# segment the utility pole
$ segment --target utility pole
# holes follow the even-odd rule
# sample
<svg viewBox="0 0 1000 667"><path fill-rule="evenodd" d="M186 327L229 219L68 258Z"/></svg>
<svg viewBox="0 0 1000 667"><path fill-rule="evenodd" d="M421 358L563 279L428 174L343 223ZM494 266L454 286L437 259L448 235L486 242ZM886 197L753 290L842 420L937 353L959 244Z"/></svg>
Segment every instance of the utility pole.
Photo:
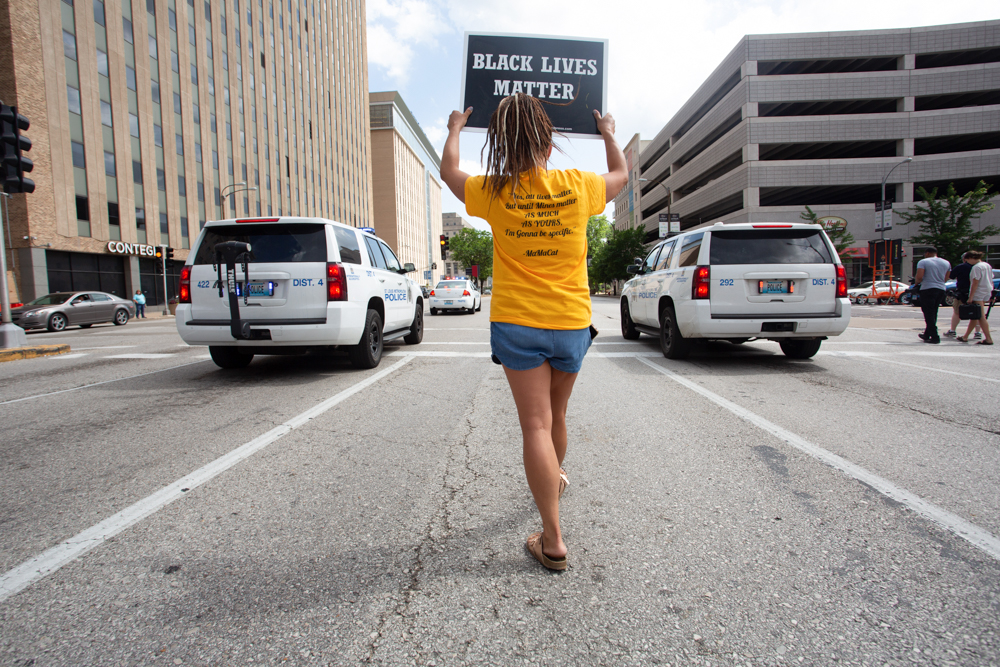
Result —
<svg viewBox="0 0 1000 667"><path fill-rule="evenodd" d="M164 302L162 314L165 316L169 315L168 305L169 299L167 289L167 252L168 246L164 244L160 244L161 251L162 273L164 296Z"/></svg>
<svg viewBox="0 0 1000 667"><path fill-rule="evenodd" d="M12 323L11 310L7 280L6 255L2 232L3 216L0 216L0 310L2 310L2 319L0 319L0 349L20 347L27 345L26 334L22 328Z"/></svg>
<svg viewBox="0 0 1000 667"><path fill-rule="evenodd" d="M34 182L24 175L33 170L33 163L25 154L31 150L32 141L21 132L30 129L30 121L18 113L16 108L5 105L0 102L0 163L2 163L2 181L0 185L6 196L15 193L32 193L35 188ZM12 323L10 302L7 279L6 256L3 240L3 224L5 216L0 213L0 311L0 348L9 348L25 346L27 342L24 330Z"/></svg>

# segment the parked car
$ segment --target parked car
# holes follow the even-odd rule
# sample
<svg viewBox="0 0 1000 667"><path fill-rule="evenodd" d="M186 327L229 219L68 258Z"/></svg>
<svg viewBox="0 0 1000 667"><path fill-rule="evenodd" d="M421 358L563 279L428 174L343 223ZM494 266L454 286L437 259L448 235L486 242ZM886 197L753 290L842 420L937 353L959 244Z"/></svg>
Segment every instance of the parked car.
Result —
<svg viewBox="0 0 1000 667"><path fill-rule="evenodd" d="M425 301L429 299L430 293L430 288L426 286L422 285L420 287L421 293Z"/></svg>
<svg viewBox="0 0 1000 667"><path fill-rule="evenodd" d="M68 326L77 325L83 328L88 328L94 324L112 322L116 325L125 325L135 314L135 306L133 302L105 292L59 292L45 295L19 307L11 309L12 322L25 329L46 328L50 331L56 332L64 330Z"/></svg>
<svg viewBox="0 0 1000 667"><path fill-rule="evenodd" d="M431 292L429 302L431 315L437 315L439 311L450 310L472 313L481 310L482 302L482 296L476 287L474 282L470 280L444 280L439 282Z"/></svg>
<svg viewBox="0 0 1000 667"><path fill-rule="evenodd" d="M690 350L692 339L726 340L739 344L756 338L777 341L786 356L802 360L816 355L824 338L843 334L851 317L845 269L821 226L796 223L759 223L719 224L692 229L655 245L644 260L640 258L626 270L636 276L625 284L620 304L622 337L634 340L642 334L657 336L665 358L682 359Z"/></svg>
<svg viewBox="0 0 1000 667"><path fill-rule="evenodd" d="M868 303L889 303L898 301L900 296L909 288L909 284L899 281L889 281L883 280L876 283L869 281L857 287L848 290L848 297L855 303L861 305Z"/></svg>

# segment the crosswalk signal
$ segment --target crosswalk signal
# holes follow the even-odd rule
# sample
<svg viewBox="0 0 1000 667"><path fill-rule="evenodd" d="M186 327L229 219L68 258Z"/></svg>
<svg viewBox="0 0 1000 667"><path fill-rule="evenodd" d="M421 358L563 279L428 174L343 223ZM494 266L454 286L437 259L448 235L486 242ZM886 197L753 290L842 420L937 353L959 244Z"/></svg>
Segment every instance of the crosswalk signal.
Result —
<svg viewBox="0 0 1000 667"><path fill-rule="evenodd" d="M11 107L0 103L0 161L2 165L3 191L9 194L34 192L35 184L30 178L26 178L24 174L33 171L33 161L22 154L29 152L32 144L29 138L21 134L22 130L28 130L30 126L29 119L17 113L16 107Z"/></svg>

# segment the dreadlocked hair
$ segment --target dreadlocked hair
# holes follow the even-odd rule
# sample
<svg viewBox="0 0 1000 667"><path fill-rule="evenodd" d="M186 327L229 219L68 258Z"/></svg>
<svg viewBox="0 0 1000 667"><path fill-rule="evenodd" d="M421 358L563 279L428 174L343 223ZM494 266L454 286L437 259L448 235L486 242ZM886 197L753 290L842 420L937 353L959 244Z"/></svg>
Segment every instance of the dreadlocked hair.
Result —
<svg viewBox="0 0 1000 667"><path fill-rule="evenodd" d="M520 186L520 175L538 169L546 164L550 148L553 144L553 134L557 134L541 102L536 98L523 93L516 93L503 99L491 117L487 131L488 158L484 186L489 192L491 200L499 198L509 185L513 194Z"/></svg>

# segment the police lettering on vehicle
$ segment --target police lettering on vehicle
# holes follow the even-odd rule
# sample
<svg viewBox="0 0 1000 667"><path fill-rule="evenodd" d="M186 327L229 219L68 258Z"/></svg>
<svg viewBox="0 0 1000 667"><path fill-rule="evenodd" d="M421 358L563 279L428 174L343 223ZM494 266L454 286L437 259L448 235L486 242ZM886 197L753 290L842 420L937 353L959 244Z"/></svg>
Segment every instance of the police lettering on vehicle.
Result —
<svg viewBox="0 0 1000 667"><path fill-rule="evenodd" d="M385 292L385 301L407 301L407 294L406 290L398 289L387 289Z"/></svg>
<svg viewBox="0 0 1000 667"><path fill-rule="evenodd" d="M315 285L320 286L324 284L321 278L318 282L314 282L314 279L304 279L293 279L292 283L293 287L306 287Z"/></svg>

